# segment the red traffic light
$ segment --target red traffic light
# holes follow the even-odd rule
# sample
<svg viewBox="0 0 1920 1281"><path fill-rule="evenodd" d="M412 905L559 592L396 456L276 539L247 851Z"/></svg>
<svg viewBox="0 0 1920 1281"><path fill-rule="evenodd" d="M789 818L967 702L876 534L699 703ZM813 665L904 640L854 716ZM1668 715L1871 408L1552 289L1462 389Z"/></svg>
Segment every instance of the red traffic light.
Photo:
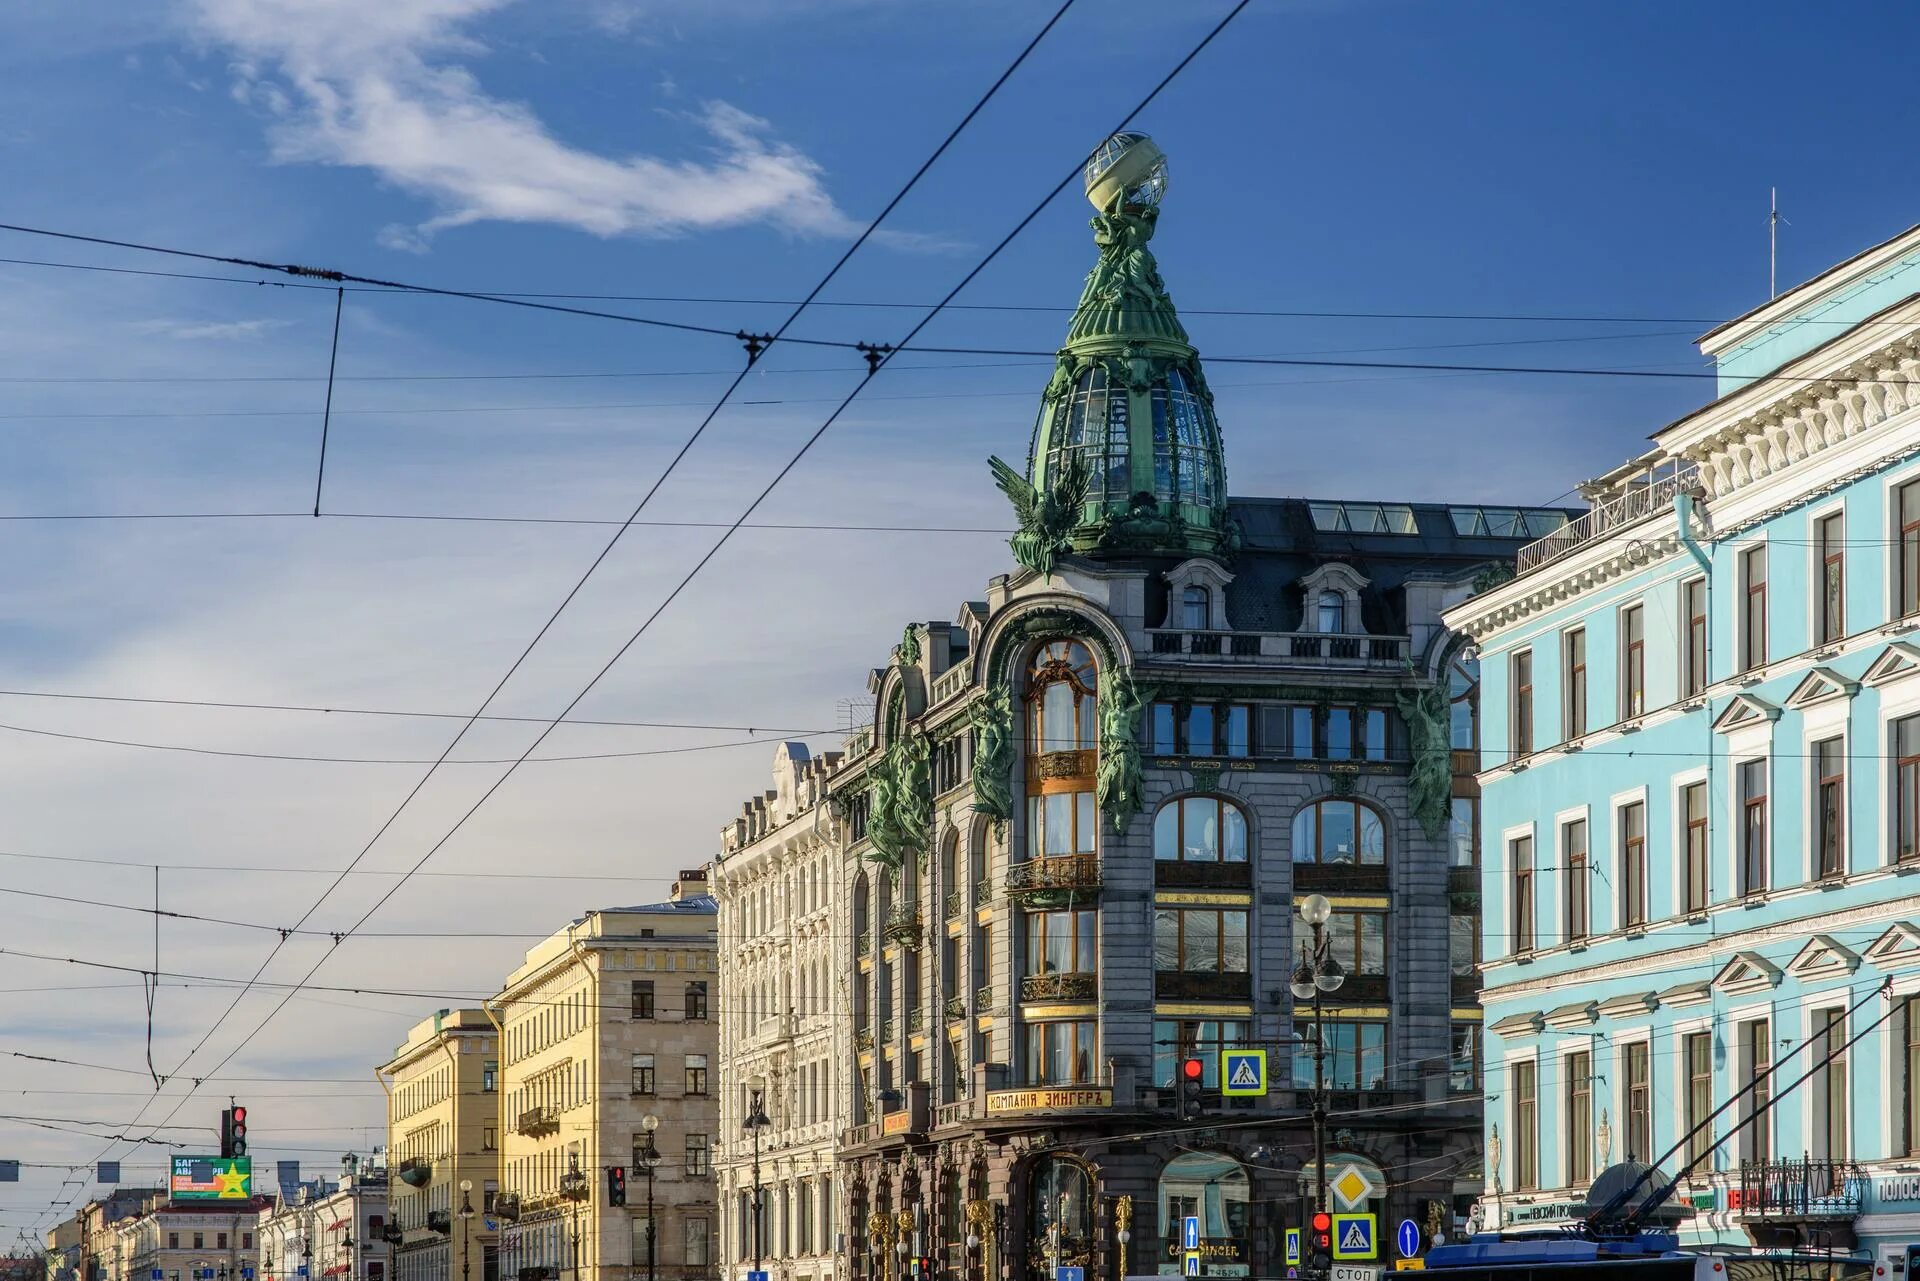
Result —
<svg viewBox="0 0 1920 1281"><path fill-rule="evenodd" d="M1198 1058L1188 1058L1183 1061L1182 1068L1182 1073L1185 1079L1191 1082L1198 1082L1204 1074L1204 1065L1202 1060Z"/></svg>
<svg viewBox="0 0 1920 1281"><path fill-rule="evenodd" d="M237 1125L244 1125L247 1118L247 1110L244 1106L236 1105L231 1110L233 1122Z"/></svg>
<svg viewBox="0 0 1920 1281"><path fill-rule="evenodd" d="M1316 1212L1312 1218L1312 1227L1315 1232L1323 1233L1331 1230L1331 1215L1325 1212Z"/></svg>

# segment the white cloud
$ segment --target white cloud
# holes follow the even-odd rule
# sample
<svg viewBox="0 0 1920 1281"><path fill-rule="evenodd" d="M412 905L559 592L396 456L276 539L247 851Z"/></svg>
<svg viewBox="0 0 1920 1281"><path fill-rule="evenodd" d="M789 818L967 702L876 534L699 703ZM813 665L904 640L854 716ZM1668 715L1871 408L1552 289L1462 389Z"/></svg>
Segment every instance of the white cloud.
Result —
<svg viewBox="0 0 1920 1281"><path fill-rule="evenodd" d="M130 327L136 332L184 340L215 340L255 338L272 331L288 327L294 323L290 320L265 318L229 321L204 321L158 318L131 323Z"/></svg>
<svg viewBox="0 0 1920 1281"><path fill-rule="evenodd" d="M232 51L237 100L259 104L271 117L272 152L278 160L361 167L432 203L438 211L415 228L382 231L383 243L416 249L438 230L485 220L555 223L600 235L662 235L764 222L798 234L849 234L854 226L825 191L819 166L799 150L775 138L769 122L722 101L709 102L688 118L711 139L705 157L673 160L645 154L601 155L556 138L529 106L491 97L462 60L485 53L465 27L512 0L190 0L200 32Z"/></svg>

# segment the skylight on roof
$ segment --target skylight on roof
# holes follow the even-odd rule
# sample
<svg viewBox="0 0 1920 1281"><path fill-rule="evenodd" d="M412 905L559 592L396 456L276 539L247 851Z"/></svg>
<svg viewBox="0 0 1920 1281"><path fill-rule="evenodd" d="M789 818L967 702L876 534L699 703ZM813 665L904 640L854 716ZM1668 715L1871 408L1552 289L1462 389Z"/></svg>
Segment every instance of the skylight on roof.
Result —
<svg viewBox="0 0 1920 1281"><path fill-rule="evenodd" d="M1316 530L1326 532L1414 534L1418 531L1411 507L1403 504L1353 503L1309 503L1309 510Z"/></svg>

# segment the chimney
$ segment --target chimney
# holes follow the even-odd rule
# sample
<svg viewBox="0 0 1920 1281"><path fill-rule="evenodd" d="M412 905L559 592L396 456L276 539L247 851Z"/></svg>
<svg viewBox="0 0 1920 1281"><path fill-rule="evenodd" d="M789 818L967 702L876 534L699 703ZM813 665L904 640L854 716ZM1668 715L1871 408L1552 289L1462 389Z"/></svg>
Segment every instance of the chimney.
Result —
<svg viewBox="0 0 1920 1281"><path fill-rule="evenodd" d="M671 900L677 902L709 893L707 868L682 869L672 888Z"/></svg>

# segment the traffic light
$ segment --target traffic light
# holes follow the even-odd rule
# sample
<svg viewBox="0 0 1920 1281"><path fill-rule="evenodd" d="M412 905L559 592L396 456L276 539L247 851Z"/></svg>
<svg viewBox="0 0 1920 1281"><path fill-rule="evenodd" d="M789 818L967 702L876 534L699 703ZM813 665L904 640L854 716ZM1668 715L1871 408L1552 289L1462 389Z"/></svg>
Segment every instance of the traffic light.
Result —
<svg viewBox="0 0 1920 1281"><path fill-rule="evenodd" d="M626 1206L626 1169L621 1166L611 1166L608 1170L608 1205L614 1207Z"/></svg>
<svg viewBox="0 0 1920 1281"><path fill-rule="evenodd" d="M1201 1114L1202 1108L1200 1094L1204 1076L1205 1066L1203 1060L1197 1057L1188 1057L1182 1061L1178 1086L1179 1102L1179 1113L1182 1119L1197 1119Z"/></svg>
<svg viewBox="0 0 1920 1281"><path fill-rule="evenodd" d="M932 1281L935 1275L935 1259L931 1256L915 1256L909 1259L909 1277L914 1281Z"/></svg>
<svg viewBox="0 0 1920 1281"><path fill-rule="evenodd" d="M227 1158L243 1157L247 1155L247 1109L239 1104L222 1111L221 1122L221 1156Z"/></svg>
<svg viewBox="0 0 1920 1281"><path fill-rule="evenodd" d="M1323 1210L1313 1213L1311 1221L1311 1266L1323 1276L1332 1264L1332 1216Z"/></svg>

